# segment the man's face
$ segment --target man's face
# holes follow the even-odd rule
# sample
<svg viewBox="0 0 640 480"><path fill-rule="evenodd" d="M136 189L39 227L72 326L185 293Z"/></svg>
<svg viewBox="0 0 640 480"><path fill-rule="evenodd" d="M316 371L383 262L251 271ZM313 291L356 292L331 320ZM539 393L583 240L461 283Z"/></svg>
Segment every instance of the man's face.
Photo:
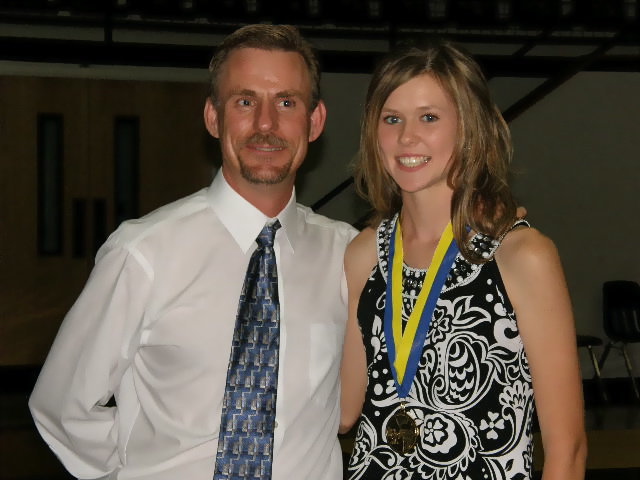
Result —
<svg viewBox="0 0 640 480"><path fill-rule="evenodd" d="M218 105L214 106L209 100L205 107L205 122L210 133L220 139L225 178L234 189L242 194L243 188L258 185L268 185L293 186L296 171L303 161L307 151L308 142L316 139L321 133L324 123L324 105L320 105L310 113L311 88L309 75L304 60L298 53L250 48L242 48L232 52L222 67L218 83Z"/></svg>

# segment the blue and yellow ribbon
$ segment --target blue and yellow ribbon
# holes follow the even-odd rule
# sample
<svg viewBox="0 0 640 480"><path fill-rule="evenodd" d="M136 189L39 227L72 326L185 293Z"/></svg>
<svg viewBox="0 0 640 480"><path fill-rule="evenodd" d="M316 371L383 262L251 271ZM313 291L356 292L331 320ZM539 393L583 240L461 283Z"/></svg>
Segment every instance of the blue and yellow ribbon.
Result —
<svg viewBox="0 0 640 480"><path fill-rule="evenodd" d="M384 327L389 359L399 397L403 398L407 396L416 373L425 340L436 303L448 274L458 252L458 248L453 237L452 226L450 221L441 236L432 258L421 289L403 332L402 323L402 273L403 259L402 236L399 217L397 218L389 246L388 271L384 321Z"/></svg>

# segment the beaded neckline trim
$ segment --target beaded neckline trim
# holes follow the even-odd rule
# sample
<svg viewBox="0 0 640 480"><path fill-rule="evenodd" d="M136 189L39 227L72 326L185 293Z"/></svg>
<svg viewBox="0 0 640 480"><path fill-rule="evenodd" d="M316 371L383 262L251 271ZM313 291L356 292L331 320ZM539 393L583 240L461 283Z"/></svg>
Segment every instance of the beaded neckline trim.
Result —
<svg viewBox="0 0 640 480"><path fill-rule="evenodd" d="M483 265L469 262L459 253L443 287L444 291L468 282L475 278ZM383 220L377 230L377 250L379 267L386 281L388 274L388 262L389 240L399 216L397 213L392 219ZM493 257L503 238L495 239L481 233L476 233L470 240L475 253L489 261L493 261ZM416 288L421 285L426 269L413 268L403 263L403 283L405 287ZM529 225L525 220L517 220L512 228L521 224Z"/></svg>

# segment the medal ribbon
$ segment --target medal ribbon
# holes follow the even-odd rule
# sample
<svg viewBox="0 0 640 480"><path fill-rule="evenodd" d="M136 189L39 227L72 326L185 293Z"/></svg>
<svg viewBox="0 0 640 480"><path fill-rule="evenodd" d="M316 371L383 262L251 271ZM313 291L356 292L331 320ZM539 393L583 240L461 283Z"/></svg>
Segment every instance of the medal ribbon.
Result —
<svg viewBox="0 0 640 480"><path fill-rule="evenodd" d="M402 326L402 272L403 260L402 237L399 216L396 221L389 245L388 273L384 320L384 328L388 354L399 397L403 398L407 396L416 373L422 350L436 303L448 274L458 252L458 248L453 237L452 226L450 221L441 236L432 258L421 289L403 333Z"/></svg>

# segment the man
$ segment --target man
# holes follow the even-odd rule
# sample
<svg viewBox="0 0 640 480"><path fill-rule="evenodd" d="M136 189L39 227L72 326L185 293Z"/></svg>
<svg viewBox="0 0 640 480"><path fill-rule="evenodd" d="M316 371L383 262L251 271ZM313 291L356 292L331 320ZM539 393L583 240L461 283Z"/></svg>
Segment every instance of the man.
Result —
<svg viewBox="0 0 640 480"><path fill-rule="evenodd" d="M339 421L338 376L346 309L342 259L347 244L355 234L353 227L321 217L295 202L294 178L311 142L322 133L326 112L319 95L319 66L309 46L291 26L254 25L241 28L226 39L211 60L211 94L204 107L204 121L209 132L220 140L223 164L210 187L119 227L99 251L94 269L81 296L65 318L30 399L30 407L40 433L72 474L82 478L165 480L209 480L213 478L342 479L341 453L336 435ZM279 342L274 419L263 421L258 430L272 430L261 467L227 466L227 434L236 422L227 419L227 411L243 403L226 390L236 379L232 364L239 334L236 325L247 296L242 284L256 249L257 236L267 229L276 233L273 248L277 273L276 311L279 319ZM256 378L248 377L246 388L258 388ZM116 407L105 406L113 395ZM252 442L248 454L256 454Z"/></svg>

